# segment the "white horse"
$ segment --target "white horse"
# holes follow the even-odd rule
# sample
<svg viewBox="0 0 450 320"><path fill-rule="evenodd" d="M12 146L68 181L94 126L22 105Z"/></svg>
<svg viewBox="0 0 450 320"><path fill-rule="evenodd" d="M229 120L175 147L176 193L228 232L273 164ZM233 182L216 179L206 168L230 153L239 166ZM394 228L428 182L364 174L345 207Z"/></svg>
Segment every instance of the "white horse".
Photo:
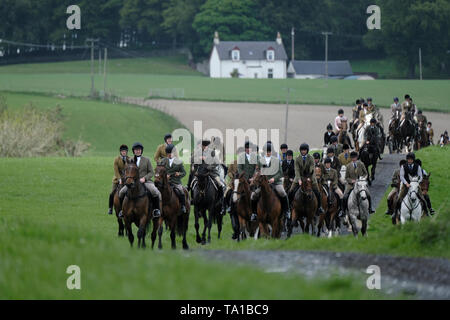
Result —
<svg viewBox="0 0 450 320"><path fill-rule="evenodd" d="M358 235L358 229L356 223L356 219L360 220L362 225L361 228L361 232L364 237L366 235L368 219L369 219L369 203L368 199L369 193L367 185L367 177L362 177L356 181L354 188L350 194L348 200L348 217L351 224L353 233L355 237Z"/></svg>
<svg viewBox="0 0 450 320"><path fill-rule="evenodd" d="M346 170L346 166L344 165L342 165L340 171L340 175L339 182L343 185L345 186L346 182L345 180Z"/></svg>
<svg viewBox="0 0 450 320"><path fill-rule="evenodd" d="M422 214L422 204L418 194L420 186L419 177L412 178L409 175L410 179L410 187L407 194L404 198L401 204L400 214L400 218L401 224L405 224L407 220L420 221Z"/></svg>
<svg viewBox="0 0 450 320"><path fill-rule="evenodd" d="M370 121L373 117L373 113L369 113L365 115L364 119L364 123L357 133L358 135L357 144L358 142L358 147L361 148L365 143L365 137L364 139L365 132L368 126L370 126Z"/></svg>

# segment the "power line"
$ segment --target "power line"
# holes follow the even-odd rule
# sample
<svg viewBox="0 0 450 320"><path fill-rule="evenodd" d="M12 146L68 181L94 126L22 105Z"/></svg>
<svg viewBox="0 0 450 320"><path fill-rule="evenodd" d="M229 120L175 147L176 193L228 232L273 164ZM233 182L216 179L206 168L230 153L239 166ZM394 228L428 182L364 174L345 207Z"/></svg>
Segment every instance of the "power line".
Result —
<svg viewBox="0 0 450 320"><path fill-rule="evenodd" d="M26 43L14 41L3 39L0 38L0 44L4 43L17 46L27 47L44 48L61 49L65 50L66 49L82 49L91 48L88 46L72 46L64 45L60 46L52 44L48 44L44 45L40 44Z"/></svg>

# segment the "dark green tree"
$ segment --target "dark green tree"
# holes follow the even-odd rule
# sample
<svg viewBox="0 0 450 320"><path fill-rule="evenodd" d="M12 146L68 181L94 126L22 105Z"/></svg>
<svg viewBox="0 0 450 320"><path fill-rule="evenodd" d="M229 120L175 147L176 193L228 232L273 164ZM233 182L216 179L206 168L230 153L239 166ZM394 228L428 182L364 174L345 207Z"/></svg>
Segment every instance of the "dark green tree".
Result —
<svg viewBox="0 0 450 320"><path fill-rule="evenodd" d="M207 57L211 51L213 42L214 32L218 31L222 40L260 41L270 39L275 39L276 34L270 34L271 30L268 25L259 19L259 9L255 0L209 0L200 8L200 12L195 17L193 24L193 28L197 32L199 39L198 47L193 52L201 57Z"/></svg>
<svg viewBox="0 0 450 320"><path fill-rule="evenodd" d="M399 69L404 69L409 78L415 78L416 68L419 62L418 52L420 47L425 64L429 66L433 69L441 72L448 72L449 55L447 53L450 47L450 2L447 0L383 0L377 2L381 9L381 30L375 30L368 32L365 38L365 42L368 47L385 50L388 55L394 58Z"/></svg>

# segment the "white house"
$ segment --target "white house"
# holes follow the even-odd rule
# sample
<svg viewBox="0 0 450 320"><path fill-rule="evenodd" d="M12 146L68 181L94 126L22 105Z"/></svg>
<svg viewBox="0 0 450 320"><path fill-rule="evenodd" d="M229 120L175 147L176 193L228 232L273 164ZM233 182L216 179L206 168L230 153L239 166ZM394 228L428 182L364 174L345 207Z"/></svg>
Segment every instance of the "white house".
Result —
<svg viewBox="0 0 450 320"><path fill-rule="evenodd" d="M266 78L283 79L287 77L287 55L279 32L276 41L220 41L217 31L215 32L214 45L210 56L209 67L211 78L230 78L234 75L240 78Z"/></svg>

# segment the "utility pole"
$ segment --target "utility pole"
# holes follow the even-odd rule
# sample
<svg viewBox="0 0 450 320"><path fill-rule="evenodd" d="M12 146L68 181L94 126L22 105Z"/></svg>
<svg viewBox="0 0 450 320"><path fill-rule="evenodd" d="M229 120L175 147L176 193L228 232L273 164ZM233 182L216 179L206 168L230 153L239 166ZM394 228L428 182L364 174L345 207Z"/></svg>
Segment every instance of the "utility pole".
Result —
<svg viewBox="0 0 450 320"><path fill-rule="evenodd" d="M292 46L292 50L291 61L294 61L294 37L295 35L294 28L293 26L291 32Z"/></svg>
<svg viewBox="0 0 450 320"><path fill-rule="evenodd" d="M99 54L99 76L101 76L101 59L102 61L101 53L101 49L99 46L98 50Z"/></svg>
<svg viewBox="0 0 450 320"><path fill-rule="evenodd" d="M288 122L288 118L289 102L290 89L288 86L287 91L286 105L285 118L285 122L284 139L284 143L288 144L287 143Z"/></svg>
<svg viewBox="0 0 450 320"><path fill-rule="evenodd" d="M420 80L422 80L422 59L421 48L419 48L419 64L420 76Z"/></svg>
<svg viewBox="0 0 450 320"><path fill-rule="evenodd" d="M107 48L105 48L104 51L104 71L103 69L104 73L104 96L106 99L106 90L107 78L106 74L107 62Z"/></svg>
<svg viewBox="0 0 450 320"><path fill-rule="evenodd" d="M94 43L98 42L100 40L98 39L89 38L85 40L88 44L90 41L91 45L91 91L90 96L93 97L94 97L95 92L94 75Z"/></svg>
<svg viewBox="0 0 450 320"><path fill-rule="evenodd" d="M325 35L325 73L326 83L327 85L328 75L328 36L333 34L331 33L333 32L322 32L322 35Z"/></svg>

